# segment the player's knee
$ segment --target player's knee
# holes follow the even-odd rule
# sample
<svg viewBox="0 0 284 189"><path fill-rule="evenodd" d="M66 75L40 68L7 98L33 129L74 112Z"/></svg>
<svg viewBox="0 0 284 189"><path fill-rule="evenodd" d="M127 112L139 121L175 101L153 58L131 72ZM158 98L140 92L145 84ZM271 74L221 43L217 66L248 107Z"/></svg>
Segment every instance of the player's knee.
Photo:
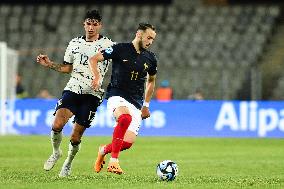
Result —
<svg viewBox="0 0 284 189"><path fill-rule="evenodd" d="M119 122L123 125L129 125L130 124L132 120L132 116L129 114L123 114L119 116L118 121Z"/></svg>
<svg viewBox="0 0 284 189"><path fill-rule="evenodd" d="M81 139L80 138L72 137L71 135L70 142L72 146L79 145L81 143Z"/></svg>
<svg viewBox="0 0 284 189"><path fill-rule="evenodd" d="M81 136L74 134L72 134L70 138L70 141L72 145L77 145L81 143Z"/></svg>
<svg viewBox="0 0 284 189"><path fill-rule="evenodd" d="M61 131L63 128L65 124L66 123L62 120L56 120L53 122L52 129L56 131Z"/></svg>

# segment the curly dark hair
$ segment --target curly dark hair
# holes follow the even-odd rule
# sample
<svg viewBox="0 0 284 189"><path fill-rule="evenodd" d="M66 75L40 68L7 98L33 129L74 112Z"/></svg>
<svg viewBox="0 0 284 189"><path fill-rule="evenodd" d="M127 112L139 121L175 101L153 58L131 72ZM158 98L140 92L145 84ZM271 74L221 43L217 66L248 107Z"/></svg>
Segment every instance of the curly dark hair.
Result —
<svg viewBox="0 0 284 189"><path fill-rule="evenodd" d="M94 19L99 21L99 23L102 19L102 17L99 11L97 10L90 10L92 11L87 11L87 13L85 15L84 20L89 19Z"/></svg>

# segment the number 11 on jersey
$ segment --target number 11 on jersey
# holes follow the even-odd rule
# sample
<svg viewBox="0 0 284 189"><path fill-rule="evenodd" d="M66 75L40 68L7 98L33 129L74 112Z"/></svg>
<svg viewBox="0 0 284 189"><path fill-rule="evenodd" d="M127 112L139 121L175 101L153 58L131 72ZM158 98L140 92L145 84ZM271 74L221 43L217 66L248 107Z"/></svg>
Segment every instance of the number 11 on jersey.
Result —
<svg viewBox="0 0 284 189"><path fill-rule="evenodd" d="M138 74L138 72L132 71L131 74L131 80L137 80Z"/></svg>

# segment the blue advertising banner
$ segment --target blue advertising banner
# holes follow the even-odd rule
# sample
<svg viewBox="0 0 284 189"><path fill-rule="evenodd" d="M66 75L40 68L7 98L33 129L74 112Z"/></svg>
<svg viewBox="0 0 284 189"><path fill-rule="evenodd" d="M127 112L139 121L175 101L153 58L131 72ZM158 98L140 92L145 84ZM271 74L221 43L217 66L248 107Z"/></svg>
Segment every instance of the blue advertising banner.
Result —
<svg viewBox="0 0 284 189"><path fill-rule="evenodd" d="M151 117L143 121L139 134L142 136L154 136L207 137L257 137L280 138L284 138L284 102L280 101L206 101L174 100L169 102L165 102L151 101L150 109L151 111ZM14 133L28 135L32 134L47 135L50 133L50 127L54 118L53 116L54 110L57 100L53 99L49 100L39 99L24 99L15 101L15 107L13 111L7 111L6 120L6 126L9 132L7 133ZM91 127L86 130L86 135L111 135L113 131L113 127L115 122L111 115L106 110L106 101L99 108ZM69 135L72 129L72 118L64 128L64 134Z"/></svg>

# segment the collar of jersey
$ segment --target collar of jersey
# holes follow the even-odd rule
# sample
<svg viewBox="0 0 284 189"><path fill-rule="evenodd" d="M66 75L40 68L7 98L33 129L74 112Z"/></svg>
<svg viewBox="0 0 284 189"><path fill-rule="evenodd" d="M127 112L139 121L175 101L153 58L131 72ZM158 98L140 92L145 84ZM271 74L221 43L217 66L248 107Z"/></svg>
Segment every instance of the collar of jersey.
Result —
<svg viewBox="0 0 284 189"><path fill-rule="evenodd" d="M135 51L137 55L141 55L142 53L146 51L147 50L143 48L141 50L140 48L140 53L137 52L135 48L133 43L131 41L130 43L134 51L134 53Z"/></svg>
<svg viewBox="0 0 284 189"><path fill-rule="evenodd" d="M84 35L82 36L82 39L84 39L86 42L94 42L94 41L88 41L86 40L86 35ZM99 40L104 37L103 36L99 34L99 38L97 40ZM95 40L95 41L97 41Z"/></svg>

